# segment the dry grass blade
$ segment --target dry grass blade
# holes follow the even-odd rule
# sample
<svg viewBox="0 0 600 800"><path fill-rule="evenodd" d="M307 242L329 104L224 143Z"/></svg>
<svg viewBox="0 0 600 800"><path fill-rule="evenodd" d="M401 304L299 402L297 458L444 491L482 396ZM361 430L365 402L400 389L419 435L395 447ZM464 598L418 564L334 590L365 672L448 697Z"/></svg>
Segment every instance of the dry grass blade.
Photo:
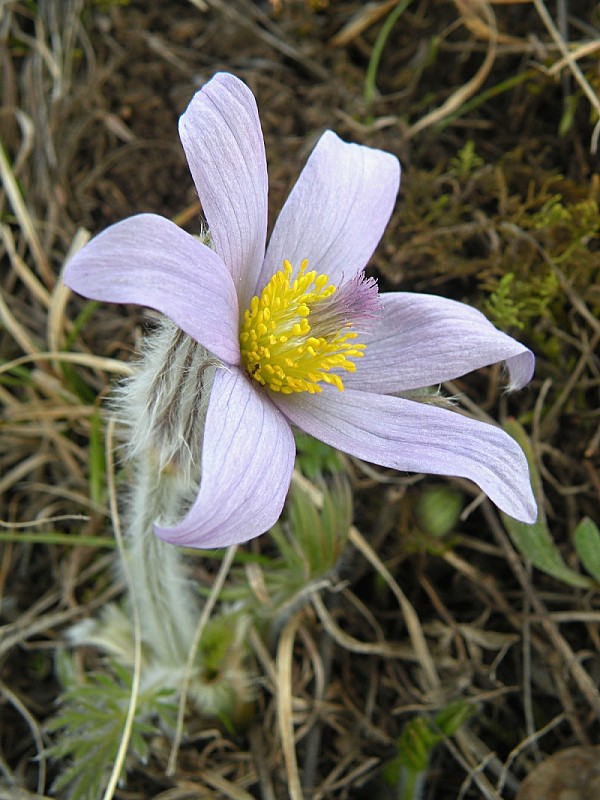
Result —
<svg viewBox="0 0 600 800"><path fill-rule="evenodd" d="M17 253L14 235L10 227L4 224L0 224L0 234L2 240L10 261L11 268L19 278L25 285L34 298L44 306L49 308L50 302L50 293L43 285L35 275L21 256Z"/></svg>
<svg viewBox="0 0 600 800"><path fill-rule="evenodd" d="M36 760L39 764L39 768L37 786L37 793L42 794L46 781L46 772L47 768L45 750L42 734L38 724L27 708L19 698L4 682L0 680L0 694L4 696L8 702L14 706L26 722L30 729L35 743L37 752L36 756Z"/></svg>
<svg viewBox="0 0 600 800"><path fill-rule="evenodd" d="M100 357L90 354L76 353L55 351L47 352L42 351L25 356L17 358L0 366L0 374L11 371L15 368L33 362L42 361L53 361L71 363L111 373L122 376L129 376L132 372L132 368L129 364L112 359Z"/></svg>
<svg viewBox="0 0 600 800"><path fill-rule="evenodd" d="M370 545L355 527L351 527L349 531L349 540L363 555L381 576L391 590L398 601L402 611L412 645L417 659L422 667L428 683L427 690L434 692L440 687L440 682L435 665L428 648L418 617L403 591ZM310 496L317 507L321 507L323 500L322 493L299 473L295 469L293 479Z"/></svg>
<svg viewBox="0 0 600 800"><path fill-rule="evenodd" d="M494 13L488 3L483 0L477 0L477 12L481 11L483 15L488 44L486 54L483 62L474 76L458 89L438 108L422 117L419 121L410 126L405 135L409 139L429 127L441 121L457 110L479 90L490 73L495 62L497 51L497 31ZM473 13L469 8L467 16L468 20L473 17Z"/></svg>
<svg viewBox="0 0 600 800"><path fill-rule="evenodd" d="M327 79L327 71L313 59L307 56L297 47L282 36L282 32L274 27L268 15L265 14L259 6L246 0L237 0L233 3L222 0L208 0L211 6L217 9L229 21L234 23L258 38L269 47L298 63L314 77L319 80Z"/></svg>
<svg viewBox="0 0 600 800"><path fill-rule="evenodd" d="M343 632L333 619L318 593L314 593L311 599L324 628L334 640L344 649L350 652L375 655L387 658L399 658L417 661L418 657L413 649L405 645L388 643L384 641L380 642L363 642Z"/></svg>
<svg viewBox="0 0 600 800"><path fill-rule="evenodd" d="M355 527L350 529L349 538L352 543L365 557L390 588L399 603L417 659L423 670L426 680L426 691L431 692L433 702L441 684L434 661L430 653L418 616L406 596L383 563L368 543Z"/></svg>
<svg viewBox="0 0 600 800"><path fill-rule="evenodd" d="M565 721L566 715L561 713L541 728L522 740L517 747L512 750L509 754L498 778L497 791L502 792L509 776L509 771L512 764L523 751L535 744L546 734Z"/></svg>
<svg viewBox="0 0 600 800"><path fill-rule="evenodd" d="M600 50L600 40L579 45L571 52L565 55L551 66L548 70L548 74L552 75L556 75L572 62L576 62Z"/></svg>
<svg viewBox="0 0 600 800"><path fill-rule="evenodd" d="M11 166L6 156L6 151L4 145L0 139L0 179L8 198L17 218L20 228L30 248L40 276L48 288L52 287L54 283L54 276L43 248L34 223L20 191Z"/></svg>
<svg viewBox="0 0 600 800"><path fill-rule="evenodd" d="M534 592L523 564L512 547L507 535L500 525L494 513L489 508L485 508L486 517L491 528L501 545L512 568L531 600L532 608L539 617L541 626L545 631L554 647L563 659L564 666L572 675L578 687L589 705L600 719L600 692L595 682L576 656L566 639L561 634L554 622L549 618L546 610L538 595Z"/></svg>
<svg viewBox="0 0 600 800"><path fill-rule="evenodd" d="M102 800L112 800L123 772L132 731L141 681L142 649L140 611L136 601L136 595L134 591L129 591L130 596L134 642L133 648L134 658L132 673L131 694L124 728L115 760ZM113 457L114 449L114 435L115 425L114 420L110 420L107 431L106 444L107 471L112 524L126 582L131 584L132 578L128 562L128 558L121 530L115 482Z"/></svg>
<svg viewBox="0 0 600 800"><path fill-rule="evenodd" d="M295 746L293 711L293 686L292 682L294 641L302 619L302 611L289 619L283 629L278 642L276 665L277 665L277 715L279 731L286 771L290 800L303 800L303 793L299 775Z"/></svg>
<svg viewBox="0 0 600 800"><path fill-rule="evenodd" d="M375 3L369 3L357 11L353 16L331 40L331 44L336 47L341 47L346 46L352 42L365 31L389 13L401 0L386 0L385 2Z"/></svg>
<svg viewBox="0 0 600 800"><path fill-rule="evenodd" d="M61 279L56 284L52 293L47 322L47 339L50 350L57 351L62 348L65 332L72 330L72 326L66 314L66 305L72 294ZM90 234L86 231L78 230L65 259L65 263L89 240Z"/></svg>
<svg viewBox="0 0 600 800"><path fill-rule="evenodd" d="M178 753L182 737L188 690L192 677L201 638L219 597L236 554L237 546L228 547L212 586L211 591L203 607L191 645L180 692L177 726L173 739L167 770L167 774L171 775L175 772Z"/></svg>
<svg viewBox="0 0 600 800"><path fill-rule="evenodd" d="M228 800L253 800L253 796L240 787L236 785L222 776L215 772L210 770L204 770L199 773L199 778L208 785L219 792L221 797Z"/></svg>
<svg viewBox="0 0 600 800"><path fill-rule="evenodd" d="M36 360L39 348L24 328L17 320L11 311L9 305L4 296L3 289L0 293L0 320L18 345L34 360Z"/></svg>
<svg viewBox="0 0 600 800"><path fill-rule="evenodd" d="M4 493L32 471L47 464L50 457L46 454L35 454L22 461L4 475L0 481L0 493Z"/></svg>
<svg viewBox="0 0 600 800"><path fill-rule="evenodd" d="M598 140L600 136L600 97L594 90L579 67L576 59L572 58L567 45L553 21L543 1L544 0L532 0L534 6L547 29L562 55L565 63L592 106L599 118L593 133L590 147L591 153L596 153L598 146ZM598 45L598 41L594 44Z"/></svg>

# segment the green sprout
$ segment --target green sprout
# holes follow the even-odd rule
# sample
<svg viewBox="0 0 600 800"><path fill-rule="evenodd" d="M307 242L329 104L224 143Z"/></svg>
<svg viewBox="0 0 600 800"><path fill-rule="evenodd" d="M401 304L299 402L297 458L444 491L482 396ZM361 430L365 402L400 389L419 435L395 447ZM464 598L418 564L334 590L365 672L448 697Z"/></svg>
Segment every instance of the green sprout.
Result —
<svg viewBox="0 0 600 800"><path fill-rule="evenodd" d="M397 756L387 764L383 772L384 780L397 791L398 800L419 800L422 796L422 791L433 751L437 745L455 733L474 713L474 706L464 701L456 701L441 709L433 718L423 715L415 717L406 724L397 742Z"/></svg>

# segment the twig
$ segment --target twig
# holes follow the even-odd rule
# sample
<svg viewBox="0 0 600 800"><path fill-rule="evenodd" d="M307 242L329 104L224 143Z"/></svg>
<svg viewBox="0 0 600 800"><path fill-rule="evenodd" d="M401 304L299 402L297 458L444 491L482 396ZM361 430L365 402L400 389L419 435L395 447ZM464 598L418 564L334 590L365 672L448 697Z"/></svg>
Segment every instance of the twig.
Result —
<svg viewBox="0 0 600 800"><path fill-rule="evenodd" d="M129 593L131 605L133 633L134 637L133 652L134 653L131 692L129 706L121 739L107 787L103 796L103 800L111 800L116 790L124 766L134 721L141 680L142 647L140 614L135 592L130 588ZM106 443L107 480L112 521L116 540L122 562L124 576L128 586L132 587L132 579L126 550L121 530L117 502L113 459L114 447L115 419L111 418L107 426Z"/></svg>
<svg viewBox="0 0 600 800"><path fill-rule="evenodd" d="M535 8L564 58L571 72L598 115L600 118L600 99L587 80L576 61L570 58L570 54L567 46L559 31L555 25L542 0L532 0ZM596 154L600 132L600 119L594 130L590 146L590 151Z"/></svg>
<svg viewBox="0 0 600 800"><path fill-rule="evenodd" d="M488 47L484 61L474 76L466 83L456 91L438 108L427 114L409 128L405 135L407 139L411 139L418 133L426 128L439 122L460 108L481 86L490 72L495 61L497 49L497 32L494 14L489 6L483 3L479 6L485 11L490 35L488 41Z"/></svg>
<svg viewBox="0 0 600 800"><path fill-rule="evenodd" d="M202 611L190 648L181 687L177 723L169 758L167 769L167 775L173 775L176 769L176 762L183 734L183 728L187 695L201 638L218 598L237 552L237 544L228 548L226 552L208 597Z"/></svg>
<svg viewBox="0 0 600 800"><path fill-rule="evenodd" d="M525 591L530 594L532 607L539 616L540 624L546 632L553 646L559 653L577 685L591 707L600 719L600 696L597 687L589 674L583 667L565 638L559 633L546 608L535 592L531 590L531 586L524 566L511 544L490 505L486 503L483 508L486 519L497 540L501 546L510 565L517 578Z"/></svg>
<svg viewBox="0 0 600 800"><path fill-rule="evenodd" d="M290 800L303 800L303 794L300 781L294 741L292 706L293 695L292 686L292 659L294 638L304 612L300 611L287 622L282 632L278 645L276 662L277 666L277 713L283 752L287 775Z"/></svg>

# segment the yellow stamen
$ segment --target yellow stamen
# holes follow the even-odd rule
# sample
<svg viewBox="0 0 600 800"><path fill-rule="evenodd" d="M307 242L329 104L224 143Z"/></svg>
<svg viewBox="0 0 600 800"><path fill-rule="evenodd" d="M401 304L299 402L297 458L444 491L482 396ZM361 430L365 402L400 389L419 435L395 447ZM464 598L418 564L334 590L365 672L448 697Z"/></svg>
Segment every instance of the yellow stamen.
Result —
<svg viewBox="0 0 600 800"><path fill-rule="evenodd" d="M289 394L296 392L322 392L321 382L336 386L341 392L345 389L342 380L332 369L354 372L356 367L352 360L363 356L364 344L355 343L357 333L345 332L352 322L345 323L340 331L319 336L318 326L310 327L311 312L336 291L336 287L328 284L329 279L326 275L307 270L308 262L304 259L296 278L292 280L293 266L286 259L283 269L274 274L260 296L254 296L245 313L240 335L242 361L249 375L256 381L274 391Z"/></svg>

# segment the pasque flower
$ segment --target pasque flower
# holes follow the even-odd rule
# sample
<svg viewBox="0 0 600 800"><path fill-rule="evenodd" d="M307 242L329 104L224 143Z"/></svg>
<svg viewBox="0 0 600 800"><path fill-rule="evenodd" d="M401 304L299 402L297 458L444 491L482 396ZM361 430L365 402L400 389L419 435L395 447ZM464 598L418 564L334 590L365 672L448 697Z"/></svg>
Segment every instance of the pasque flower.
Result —
<svg viewBox="0 0 600 800"><path fill-rule="evenodd" d="M535 359L528 349L492 326L481 313L461 303L425 294L396 292L378 295L376 283L362 274L389 220L399 187L400 167L394 155L342 141L331 130L323 133L281 211L267 247L267 171L263 139L255 99L247 86L232 75L219 73L196 94L180 121L180 136L209 227L211 248L166 219L153 214L140 214L109 227L75 255L65 269L64 282L81 295L102 301L141 304L163 313L218 361L206 416L202 452L202 474L198 496L180 522L169 528L156 524L156 535L172 543L200 547L216 547L247 540L267 530L280 514L291 479L295 453L292 424L338 449L364 460L403 471L424 472L472 479L504 512L529 523L537 516L526 461L518 445L502 430L443 407L409 398L413 392L499 361L507 362L510 388L520 388L531 379Z"/></svg>

